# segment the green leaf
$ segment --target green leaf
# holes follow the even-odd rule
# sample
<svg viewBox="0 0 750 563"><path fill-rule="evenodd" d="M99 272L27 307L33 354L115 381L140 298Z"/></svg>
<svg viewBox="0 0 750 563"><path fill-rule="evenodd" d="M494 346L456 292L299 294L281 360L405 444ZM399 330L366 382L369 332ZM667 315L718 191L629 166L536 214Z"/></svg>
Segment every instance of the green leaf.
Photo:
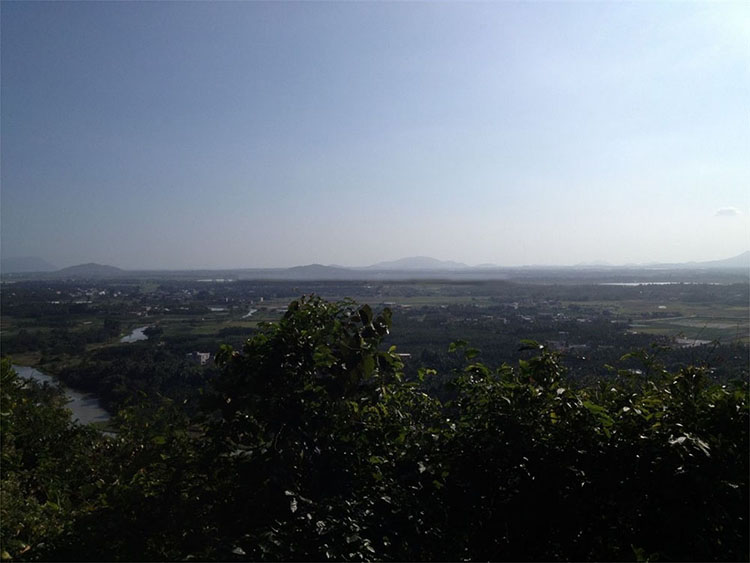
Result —
<svg viewBox="0 0 750 563"><path fill-rule="evenodd" d="M458 340L451 342L449 345L448 352L451 353L456 351L457 349L465 347L468 345L468 342L464 340Z"/></svg>
<svg viewBox="0 0 750 563"><path fill-rule="evenodd" d="M614 420L612 418L609 414L606 408L603 407L590 401L583 401L583 406L590 412L595 415L600 422L606 427L612 426L614 424Z"/></svg>
<svg viewBox="0 0 750 563"><path fill-rule="evenodd" d="M371 377L373 373L375 366L375 360L373 356L367 354L362 360L361 368L362 370L362 374L365 379Z"/></svg>
<svg viewBox="0 0 750 563"><path fill-rule="evenodd" d="M480 354L480 350L476 348L469 348L464 351L465 358L466 360L470 360L474 358L478 355Z"/></svg>
<svg viewBox="0 0 750 563"><path fill-rule="evenodd" d="M373 317L373 313L371 307L366 304L359 308L359 313L360 319L363 324L368 325L372 323Z"/></svg>

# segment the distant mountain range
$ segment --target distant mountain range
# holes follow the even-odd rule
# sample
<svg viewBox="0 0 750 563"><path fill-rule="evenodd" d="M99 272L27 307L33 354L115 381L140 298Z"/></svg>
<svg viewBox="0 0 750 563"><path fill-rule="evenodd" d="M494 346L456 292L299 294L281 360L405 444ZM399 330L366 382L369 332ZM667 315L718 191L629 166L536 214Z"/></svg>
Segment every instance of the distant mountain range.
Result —
<svg viewBox="0 0 750 563"><path fill-rule="evenodd" d="M653 268L694 269L719 268L750 268L750 250L739 255L727 259L699 262L640 264L629 264L625 266L618 266L602 260L577 264L573 266L523 266L525 267L583 269ZM389 262L382 262L362 268L351 268L353 269L382 271L387 270L409 271L414 270L420 271L433 270L440 271L461 270L514 269L487 263L472 267L460 262L438 260L430 257L422 256L416 256Z"/></svg>
<svg viewBox="0 0 750 563"><path fill-rule="evenodd" d="M750 269L750 250L739 255L726 259L701 262L671 263L650 265L647 267L672 268L682 269L687 268L746 268Z"/></svg>
<svg viewBox="0 0 750 563"><path fill-rule="evenodd" d="M37 257L11 257L0 259L0 273L6 274L32 272L47 272L57 270L57 267L42 259Z"/></svg>
<svg viewBox="0 0 750 563"><path fill-rule="evenodd" d="M127 273L126 271L116 267L108 265L103 265L95 263L86 263L88 264L75 265L55 271L55 277L80 278L103 277L112 277L121 275Z"/></svg>
<svg viewBox="0 0 750 563"><path fill-rule="evenodd" d="M582 272L621 273L634 270L657 272L664 270L687 270L700 271L731 270L740 275L744 269L750 277L750 250L737 256L726 259L701 262L650 264L615 266L600 262L581 264L574 266L540 266L504 267L488 264L471 267L465 264L452 261L443 261L424 256L412 257L356 268L328 265L314 264L284 268L273 268L169 271L165 270L125 270L112 266L93 263L83 264L55 270L53 266L43 260L31 257L11 259L3 259L1 273L13 278L30 276L49 279L102 278L151 275L172 277L199 276L208 278L278 280L370 280L443 278L466 279L504 279L523 272L536 271L568 273Z"/></svg>

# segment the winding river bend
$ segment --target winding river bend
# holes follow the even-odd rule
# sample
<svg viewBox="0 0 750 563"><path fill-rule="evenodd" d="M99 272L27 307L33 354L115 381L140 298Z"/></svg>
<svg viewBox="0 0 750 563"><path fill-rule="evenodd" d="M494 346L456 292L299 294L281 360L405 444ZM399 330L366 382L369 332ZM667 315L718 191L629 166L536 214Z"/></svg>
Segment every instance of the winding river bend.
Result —
<svg viewBox="0 0 750 563"><path fill-rule="evenodd" d="M142 326L134 329L130 334L123 337L120 340L121 343L130 343L149 339L148 336L144 332L149 326Z"/></svg>
<svg viewBox="0 0 750 563"><path fill-rule="evenodd" d="M99 401L94 395L81 393L64 386L54 378L32 367L13 365L12 367L20 377L36 381L43 384L60 385L68 400L67 406L72 412L72 419L82 424L108 421L112 416L102 407ZM137 327L129 334L119 340L123 343L130 343L149 339L144 332L149 326Z"/></svg>
<svg viewBox="0 0 750 563"><path fill-rule="evenodd" d="M69 401L67 406L72 412L72 418L82 424L88 424L94 422L102 422L110 419L110 415L107 411L103 409L98 399L92 395L88 394L83 394L66 387L62 386L64 392ZM42 383L48 383L55 386L58 382L54 378L32 367L13 365L13 368L20 377L33 380Z"/></svg>

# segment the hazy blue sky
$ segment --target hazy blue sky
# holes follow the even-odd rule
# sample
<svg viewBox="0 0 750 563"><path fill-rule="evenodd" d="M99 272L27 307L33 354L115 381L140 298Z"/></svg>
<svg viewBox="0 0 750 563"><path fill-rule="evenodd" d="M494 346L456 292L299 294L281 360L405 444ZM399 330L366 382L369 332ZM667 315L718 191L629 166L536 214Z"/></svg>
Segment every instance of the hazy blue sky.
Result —
<svg viewBox="0 0 750 563"><path fill-rule="evenodd" d="M476 264L568 264L597 260L625 262L705 260L732 256L750 248L750 3L608 3L602 2L392 3L2 2L1 232L3 257L35 255L60 266L92 261L130 268L244 267L286 266L316 262L358 266L415 254Z"/></svg>

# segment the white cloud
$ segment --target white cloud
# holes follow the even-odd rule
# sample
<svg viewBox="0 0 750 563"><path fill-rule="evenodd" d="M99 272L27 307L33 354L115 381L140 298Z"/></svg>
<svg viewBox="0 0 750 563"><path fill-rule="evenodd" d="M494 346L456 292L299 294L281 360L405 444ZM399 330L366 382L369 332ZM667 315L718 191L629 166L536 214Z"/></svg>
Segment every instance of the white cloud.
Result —
<svg viewBox="0 0 750 563"><path fill-rule="evenodd" d="M716 211L715 216L724 217L732 217L741 215L741 212L737 208L731 207L726 207L720 209Z"/></svg>

